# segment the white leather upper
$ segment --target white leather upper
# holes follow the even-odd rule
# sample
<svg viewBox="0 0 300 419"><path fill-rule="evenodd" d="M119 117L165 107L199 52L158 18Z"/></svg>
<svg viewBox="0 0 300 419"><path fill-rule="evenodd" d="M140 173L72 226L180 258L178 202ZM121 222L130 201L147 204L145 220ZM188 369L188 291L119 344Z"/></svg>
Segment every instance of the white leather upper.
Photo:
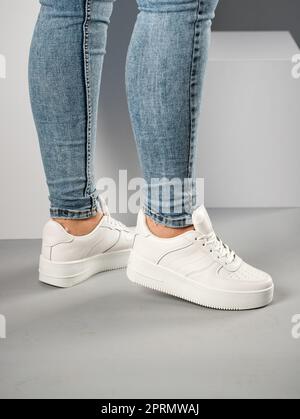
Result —
<svg viewBox="0 0 300 419"><path fill-rule="evenodd" d="M232 291L253 291L264 290L274 285L270 276L264 272L252 267L243 261L231 250L216 237L212 227L211 222L204 207L200 207L193 216L195 230L193 230L171 239L164 239L154 236L149 230L146 224L145 217L142 211L138 215L137 233L133 248L133 254L145 259L147 261L165 268L185 277L192 281L198 282L207 287Z"/></svg>
<svg viewBox="0 0 300 419"><path fill-rule="evenodd" d="M104 215L97 227L89 234L82 236L74 236L70 234L58 223L52 220L48 221L44 227L43 234L42 255L48 260L60 262L64 262L80 260L100 254L107 253L129 249L132 247L134 235L130 229L114 220L110 215Z"/></svg>

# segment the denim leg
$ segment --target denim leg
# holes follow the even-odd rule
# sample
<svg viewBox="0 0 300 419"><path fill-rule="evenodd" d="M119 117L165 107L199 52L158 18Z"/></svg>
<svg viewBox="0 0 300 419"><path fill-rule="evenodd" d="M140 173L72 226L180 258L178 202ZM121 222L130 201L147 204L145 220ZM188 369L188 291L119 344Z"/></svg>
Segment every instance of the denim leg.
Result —
<svg viewBox="0 0 300 419"><path fill-rule="evenodd" d="M138 0L139 13L128 52L126 76L129 109L144 178L147 184L144 207L145 213L159 223L174 227L180 227L192 224L192 213L196 203L195 172L196 145L201 96L209 45L211 23L218 0Z"/></svg>
<svg viewBox="0 0 300 419"><path fill-rule="evenodd" d="M94 178L94 154L96 134L98 101L102 68L106 45L107 29L112 11L114 0L40 0L41 8L32 41L29 66L29 80L31 100L49 192L51 206L50 213L51 217L81 219L95 215L100 205L97 195Z"/></svg>

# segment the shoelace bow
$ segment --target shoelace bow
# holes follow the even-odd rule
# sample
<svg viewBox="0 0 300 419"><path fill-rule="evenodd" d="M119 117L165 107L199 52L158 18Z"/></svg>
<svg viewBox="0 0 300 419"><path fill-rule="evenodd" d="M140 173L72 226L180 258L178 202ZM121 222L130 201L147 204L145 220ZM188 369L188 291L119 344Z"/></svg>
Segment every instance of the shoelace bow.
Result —
<svg viewBox="0 0 300 419"><path fill-rule="evenodd" d="M212 235L197 238L197 240L202 241L204 241L204 245L207 246L211 247L211 251L217 255L219 259L226 259L226 263L229 264L233 262L235 260L236 254L233 250L230 249L228 245L224 244L221 239L217 237L215 233L210 234Z"/></svg>

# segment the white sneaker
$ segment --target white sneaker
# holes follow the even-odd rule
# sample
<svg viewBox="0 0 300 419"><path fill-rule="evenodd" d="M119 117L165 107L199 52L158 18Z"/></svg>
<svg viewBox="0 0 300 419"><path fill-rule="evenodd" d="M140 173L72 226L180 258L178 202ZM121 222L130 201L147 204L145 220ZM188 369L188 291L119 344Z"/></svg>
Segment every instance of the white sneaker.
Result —
<svg viewBox="0 0 300 419"><path fill-rule="evenodd" d="M268 274L256 269L242 261L228 246L223 244L214 232L210 219L204 207L200 207L193 213L193 219L195 230L184 233L177 237L169 239L158 238L149 231L143 212L139 213L138 219L137 234L129 260L127 274L131 281L149 288L178 297L203 306L211 308L229 310L242 310L258 308L270 304L273 299L274 287L272 279Z"/></svg>
<svg viewBox="0 0 300 419"><path fill-rule="evenodd" d="M91 233L83 236L74 236L70 234L58 223L52 220L48 221L45 226L43 232L43 241L39 267L39 280L50 285L66 288L80 283L97 273L126 267L133 242L134 234L132 230L116 220L106 213L97 226Z"/></svg>

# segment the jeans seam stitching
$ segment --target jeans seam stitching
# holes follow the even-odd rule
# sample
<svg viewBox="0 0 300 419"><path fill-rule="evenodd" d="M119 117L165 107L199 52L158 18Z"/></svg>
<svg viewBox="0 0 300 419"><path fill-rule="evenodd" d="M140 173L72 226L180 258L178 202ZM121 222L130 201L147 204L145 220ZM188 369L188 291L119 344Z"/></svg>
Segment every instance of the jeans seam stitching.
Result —
<svg viewBox="0 0 300 419"><path fill-rule="evenodd" d="M196 12L194 27L193 41L193 45L191 59L190 75L189 98L190 125L189 142L189 154L187 170L187 174L188 178L191 178L192 173L192 165L194 146L195 134L194 130L195 126L195 107L194 98L195 96L194 91L194 87L195 83L194 80L195 58L197 40L199 36L198 26L199 22L198 16L199 16L201 10L202 0L198 0L198 4ZM192 207L192 202L190 202L190 206Z"/></svg>
<svg viewBox="0 0 300 419"><path fill-rule="evenodd" d="M90 195L91 191L91 142L92 120L92 108L91 97L90 82L91 84L90 75L90 68L89 45L89 29L91 18L91 4L92 0L86 0L85 7L85 14L83 28L84 39L83 46L84 70L85 83L86 99L86 137L86 179L85 196ZM95 206L94 198L91 196L91 205L93 209Z"/></svg>

